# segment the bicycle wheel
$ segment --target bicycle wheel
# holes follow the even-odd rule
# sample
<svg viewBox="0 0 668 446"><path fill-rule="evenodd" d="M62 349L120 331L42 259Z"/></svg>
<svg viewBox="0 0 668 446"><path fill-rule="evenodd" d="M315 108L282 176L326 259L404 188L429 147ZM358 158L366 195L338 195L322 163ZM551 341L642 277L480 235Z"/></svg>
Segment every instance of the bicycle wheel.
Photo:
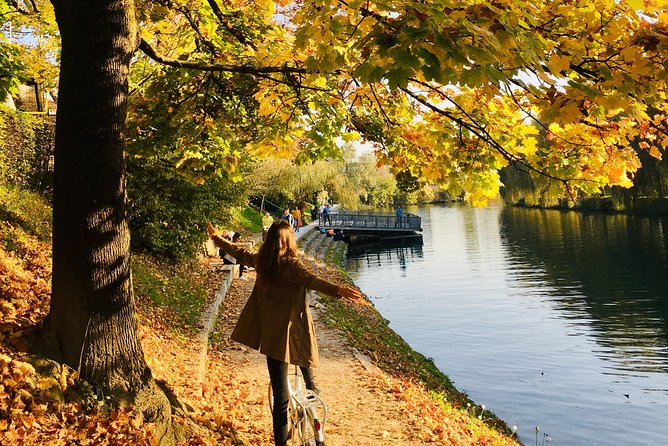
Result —
<svg viewBox="0 0 668 446"><path fill-rule="evenodd" d="M317 395L310 391L303 389L302 376L298 368L295 367L295 373L288 376L288 388L290 392L290 398L288 408L288 426L290 442L291 445L305 446L325 446L324 435L324 423L327 416L327 411L323 401ZM268 387L268 398L270 409L273 415L273 391L270 383Z"/></svg>
<svg viewBox="0 0 668 446"><path fill-rule="evenodd" d="M300 437L298 445L306 446L318 446L316 439L316 434L314 426L315 421L312 417L309 410L301 411L298 427L299 426L298 430Z"/></svg>

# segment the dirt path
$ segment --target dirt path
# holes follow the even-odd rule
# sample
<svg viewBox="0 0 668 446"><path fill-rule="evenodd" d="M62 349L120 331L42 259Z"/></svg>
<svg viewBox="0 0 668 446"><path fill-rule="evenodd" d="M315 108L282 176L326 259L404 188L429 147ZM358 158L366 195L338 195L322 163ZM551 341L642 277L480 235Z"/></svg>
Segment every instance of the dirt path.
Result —
<svg viewBox="0 0 668 446"><path fill-rule="evenodd" d="M499 446L517 446L517 442L487 426L482 412L476 414L477 406L458 407L451 405L447 397L434 398L424 387L409 376L389 376L352 348L345 338L336 330L327 326L321 319L325 313L319 303L313 311L320 352L320 365L316 370L316 381L329 410L325 429L327 446L371 446L382 445L417 446L425 444ZM218 319L218 324L209 337L207 371L202 386L201 400L210 413L215 414L215 408L223 409L225 415L214 416L214 424L221 426L228 422L248 445L272 445L271 416L268 404L268 375L264 356L230 340L230 335L254 285L255 272L244 273L248 280L234 279L226 294ZM340 254L338 242L313 231L300 234L300 245L305 251L304 261L313 272L324 277L342 277L325 263Z"/></svg>
<svg viewBox="0 0 668 446"><path fill-rule="evenodd" d="M375 445L383 444L402 445L419 445L429 443L430 433L421 426L421 422L399 397L389 391L385 381L385 375L354 352L338 332L325 326L319 319L320 312L316 309L314 315L322 364L315 370L318 385L329 409L326 431L327 446ZM219 316L219 323L213 334L210 361L222 365L238 384L239 398L245 398L249 408L240 418L243 422L237 427L252 445L272 445L270 412L267 403L267 387L269 382L264 356L228 339L238 316L250 293L256 274L249 272L248 281L234 280L228 292ZM215 373L221 373L220 369L216 368Z"/></svg>

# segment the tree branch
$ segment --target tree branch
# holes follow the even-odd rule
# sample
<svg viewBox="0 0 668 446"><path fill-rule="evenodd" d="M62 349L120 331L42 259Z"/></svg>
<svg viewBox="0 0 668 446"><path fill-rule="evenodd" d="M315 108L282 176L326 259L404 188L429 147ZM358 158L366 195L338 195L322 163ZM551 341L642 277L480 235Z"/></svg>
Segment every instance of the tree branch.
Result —
<svg viewBox="0 0 668 446"><path fill-rule="evenodd" d="M521 112L526 115L545 131L547 132L549 131L549 127L539 119L530 111L526 109L522 106L509 86L505 86L506 92ZM574 146L588 147L591 145L579 143L568 140L559 135L554 135L565 143ZM582 120L580 121L586 124L588 123ZM514 81L513 84L517 85Z"/></svg>
<svg viewBox="0 0 668 446"><path fill-rule="evenodd" d="M545 177L559 181L566 184L571 180L557 177L548 173L529 164L525 161L508 151L488 133L485 130L475 126L430 103L406 88L401 87L402 91L423 105L435 112L455 122L472 133L482 141L488 144L502 156L507 160L514 165L520 165Z"/></svg>
<svg viewBox="0 0 668 446"><path fill-rule="evenodd" d="M257 51L257 48L255 44L247 38L240 32L230 25L225 15L216 1L217 0L207 0L215 15L228 32L233 36L242 44L250 46L253 49Z"/></svg>
<svg viewBox="0 0 668 446"><path fill-rule="evenodd" d="M381 113L385 119L386 123L390 125L396 125L387 114L384 109L376 93L375 89L372 84L371 86L370 84L370 89L377 106Z"/></svg>
<svg viewBox="0 0 668 446"><path fill-rule="evenodd" d="M178 7L177 9L182 13L190 25L190 26L197 35L202 43L211 51L215 53L216 49L214 45L208 40L204 37L199 28L199 26L193 17L190 11L187 7Z"/></svg>
<svg viewBox="0 0 668 446"><path fill-rule="evenodd" d="M260 67L244 65L213 64L200 61L192 61L169 58L159 54L145 39L140 40L139 49L150 58L159 63L169 66L177 68L193 69L203 71L227 72L236 73L255 74L280 73L286 74L291 73L298 73L305 74L309 72L304 68L290 66L286 65L278 67Z"/></svg>
<svg viewBox="0 0 668 446"><path fill-rule="evenodd" d="M22 7L17 0L7 0L7 3L17 12L24 15L32 15L38 13L39 11L34 1L30 1L32 7L32 11L29 11L29 10Z"/></svg>

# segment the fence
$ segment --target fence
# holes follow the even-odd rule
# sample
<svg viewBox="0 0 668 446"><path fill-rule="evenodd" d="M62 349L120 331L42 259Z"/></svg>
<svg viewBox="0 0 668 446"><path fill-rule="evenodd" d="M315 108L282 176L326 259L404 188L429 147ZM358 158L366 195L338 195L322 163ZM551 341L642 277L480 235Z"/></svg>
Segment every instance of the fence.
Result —
<svg viewBox="0 0 668 446"><path fill-rule="evenodd" d="M342 228L342 229L349 228L388 231L422 231L421 224L421 217L408 213L399 218L395 214L384 213L356 212L349 211L332 213L327 215L319 214L319 226L325 227Z"/></svg>

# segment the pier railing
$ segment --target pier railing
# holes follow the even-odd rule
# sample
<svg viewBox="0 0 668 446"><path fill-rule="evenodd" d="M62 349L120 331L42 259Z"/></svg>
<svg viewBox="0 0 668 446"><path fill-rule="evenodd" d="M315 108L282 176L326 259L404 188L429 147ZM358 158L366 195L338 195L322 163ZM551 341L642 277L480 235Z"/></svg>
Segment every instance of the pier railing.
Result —
<svg viewBox="0 0 668 446"><path fill-rule="evenodd" d="M421 224L421 217L413 214L407 213L401 217L388 213L361 212L353 211L331 213L327 215L321 214L319 217L319 226L323 227L346 228L351 228L386 231L422 231Z"/></svg>

